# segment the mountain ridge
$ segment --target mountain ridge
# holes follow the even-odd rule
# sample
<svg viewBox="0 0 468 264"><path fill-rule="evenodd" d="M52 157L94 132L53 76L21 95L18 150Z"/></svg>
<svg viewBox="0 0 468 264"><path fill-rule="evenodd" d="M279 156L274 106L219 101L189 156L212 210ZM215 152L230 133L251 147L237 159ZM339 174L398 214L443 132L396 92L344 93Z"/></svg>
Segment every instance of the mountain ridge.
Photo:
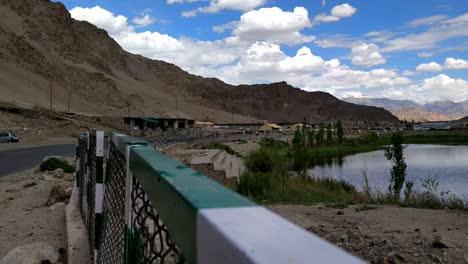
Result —
<svg viewBox="0 0 468 264"><path fill-rule="evenodd" d="M438 121L455 120L468 115L468 100L457 102L447 101L449 100L441 101L436 101L424 104L422 104L409 100L397 100L385 98L359 98L349 97L347 98L343 98L344 101L366 105L378 106L387 109L402 120L429 121Z"/></svg>

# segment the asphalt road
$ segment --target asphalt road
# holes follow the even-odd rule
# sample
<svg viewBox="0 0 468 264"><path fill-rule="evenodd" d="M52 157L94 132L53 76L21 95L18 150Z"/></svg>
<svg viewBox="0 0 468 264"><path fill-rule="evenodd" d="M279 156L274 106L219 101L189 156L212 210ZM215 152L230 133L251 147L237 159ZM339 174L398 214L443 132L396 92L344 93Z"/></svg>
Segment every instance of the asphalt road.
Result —
<svg viewBox="0 0 468 264"><path fill-rule="evenodd" d="M20 149L8 150L0 151L0 178L6 175L22 171L32 168L40 164L44 157L49 156L62 156L67 157L75 155L76 144L62 144L60 145L51 145L35 147Z"/></svg>

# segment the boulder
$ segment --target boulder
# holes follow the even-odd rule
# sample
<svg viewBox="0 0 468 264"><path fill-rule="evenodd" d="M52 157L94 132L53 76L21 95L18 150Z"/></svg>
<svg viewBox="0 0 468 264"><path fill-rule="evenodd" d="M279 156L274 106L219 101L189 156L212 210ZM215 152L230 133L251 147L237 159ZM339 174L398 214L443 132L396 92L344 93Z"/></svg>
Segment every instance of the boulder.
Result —
<svg viewBox="0 0 468 264"><path fill-rule="evenodd" d="M45 204L45 206L50 206L58 202L62 202L66 200L67 198L67 196L65 191L62 187L58 186L53 186L49 194L48 199Z"/></svg>
<svg viewBox="0 0 468 264"><path fill-rule="evenodd" d="M437 248L448 248L448 246L446 242L444 241L443 240L441 236L435 236L433 241L432 243L432 247Z"/></svg>
<svg viewBox="0 0 468 264"><path fill-rule="evenodd" d="M57 251L51 246L46 243L41 242L37 242L32 244L20 246L11 250L1 261L0 259L0 264L28 264L47 263L48 260L50 264L51 263L57 263L59 259L59 255Z"/></svg>
<svg viewBox="0 0 468 264"><path fill-rule="evenodd" d="M54 170L53 176L56 178L63 178L64 176L64 170L60 168L58 168Z"/></svg>

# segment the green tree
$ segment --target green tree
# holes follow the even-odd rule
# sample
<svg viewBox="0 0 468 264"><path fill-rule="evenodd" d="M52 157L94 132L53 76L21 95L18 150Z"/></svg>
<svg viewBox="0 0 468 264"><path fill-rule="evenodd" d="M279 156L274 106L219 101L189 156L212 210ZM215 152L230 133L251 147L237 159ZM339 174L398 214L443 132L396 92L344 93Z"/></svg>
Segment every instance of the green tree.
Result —
<svg viewBox="0 0 468 264"><path fill-rule="evenodd" d="M400 200L400 196L401 190L404 184L406 176L406 171L407 165L405 161L404 152L405 147L403 144L404 138L403 140L403 135L401 132L394 133L391 138L391 144L385 150L385 155L388 160L392 162L391 176L390 180L389 191L393 193L396 200Z"/></svg>
<svg viewBox="0 0 468 264"><path fill-rule="evenodd" d="M314 146L315 136L315 131L313 127L312 126L309 130L308 139L308 145L309 147L313 147Z"/></svg>
<svg viewBox="0 0 468 264"><path fill-rule="evenodd" d="M317 141L316 139L318 145L322 145L324 142L325 133L324 129L325 127L323 123L321 123L320 126L317 137Z"/></svg>
<svg viewBox="0 0 468 264"><path fill-rule="evenodd" d="M344 137L344 131L343 129L342 122L339 120L336 125L336 134L338 143L343 143Z"/></svg>
<svg viewBox="0 0 468 264"><path fill-rule="evenodd" d="M294 136L292 142L294 148L297 149L301 147L302 139L302 135L301 130L298 126L295 132L294 131Z"/></svg>
<svg viewBox="0 0 468 264"><path fill-rule="evenodd" d="M331 123L328 123L326 128L327 144L333 144L333 127Z"/></svg>

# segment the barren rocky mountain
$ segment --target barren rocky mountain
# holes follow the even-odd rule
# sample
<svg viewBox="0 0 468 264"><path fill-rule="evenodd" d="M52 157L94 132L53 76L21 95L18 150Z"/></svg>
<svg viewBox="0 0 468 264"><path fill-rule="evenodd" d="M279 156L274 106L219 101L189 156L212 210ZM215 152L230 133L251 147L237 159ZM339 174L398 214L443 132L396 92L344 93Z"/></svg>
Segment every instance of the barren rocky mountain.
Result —
<svg viewBox="0 0 468 264"><path fill-rule="evenodd" d="M358 104L381 107L390 111L401 120L430 121L453 120L458 119L464 116L468 115L468 100L462 102L440 101L424 104L419 104L410 100L395 100L384 98L356 98L351 97L342 99L345 101Z"/></svg>
<svg viewBox="0 0 468 264"><path fill-rule="evenodd" d="M63 4L42 0L0 0L0 88L1 100L28 107L38 106L49 107L51 97L53 109L63 111L68 109L68 101L72 112L118 116L128 115L177 116L201 119L208 116L215 118L219 122L245 122L258 120L285 121L300 121L304 118L314 121L329 120L397 121L396 117L382 108L356 105L342 101L326 93L320 92L306 92L295 88L283 82L270 84L233 86L213 78L205 78L189 74L176 66L162 61L152 60L126 52L103 30L87 22L73 20Z"/></svg>

